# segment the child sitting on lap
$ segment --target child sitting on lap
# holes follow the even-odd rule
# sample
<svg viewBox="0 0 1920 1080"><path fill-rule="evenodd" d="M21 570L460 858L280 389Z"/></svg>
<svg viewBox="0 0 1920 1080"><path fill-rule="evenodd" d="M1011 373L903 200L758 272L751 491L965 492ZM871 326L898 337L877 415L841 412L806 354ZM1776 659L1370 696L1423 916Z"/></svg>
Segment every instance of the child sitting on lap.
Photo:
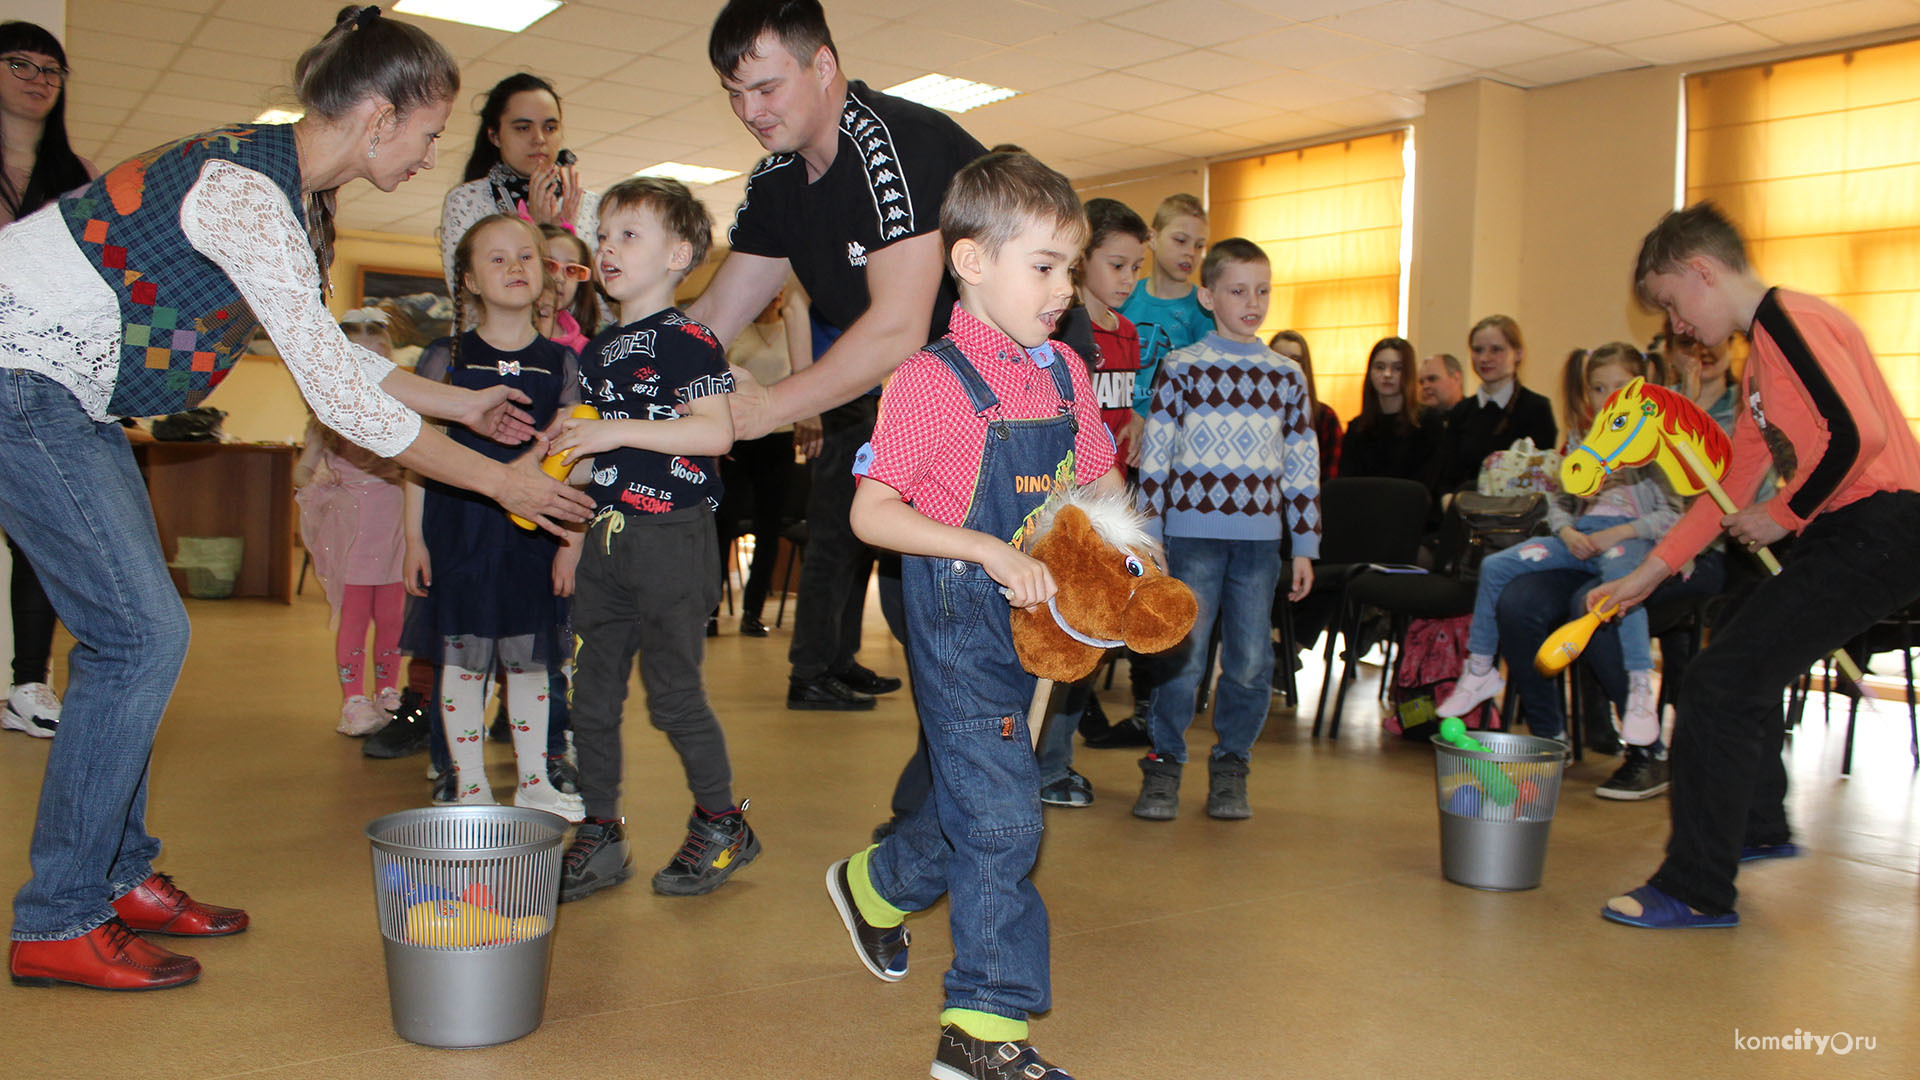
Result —
<svg viewBox="0 0 1920 1080"><path fill-rule="evenodd" d="M1592 571L1604 581L1615 581L1637 566L1680 515L1681 503L1657 467L1616 470L1593 500L1579 500L1564 494L1555 495L1548 510L1553 536L1532 539L1488 556L1481 565L1464 675L1437 708L1440 716L1462 716L1483 702L1500 698L1506 683L1494 665L1499 639L1495 613L1502 590L1521 574L1575 569ZM1648 620L1644 608L1636 608L1620 616L1618 631L1630 687L1622 724L1624 741L1630 746L1653 747L1659 738L1660 728ZM1618 389L1650 372L1646 358L1633 345L1617 342L1569 358L1569 368L1583 372L1588 409L1597 411ZM1586 431L1575 430L1569 444L1577 444Z"/></svg>

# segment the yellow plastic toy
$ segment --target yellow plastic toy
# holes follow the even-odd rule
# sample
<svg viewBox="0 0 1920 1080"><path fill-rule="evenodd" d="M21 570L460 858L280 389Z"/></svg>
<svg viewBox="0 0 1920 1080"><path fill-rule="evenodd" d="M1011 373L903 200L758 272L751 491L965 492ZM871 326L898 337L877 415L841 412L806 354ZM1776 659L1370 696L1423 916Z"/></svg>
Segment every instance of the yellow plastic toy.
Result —
<svg viewBox="0 0 1920 1080"><path fill-rule="evenodd" d="M567 455L560 453L546 455L539 467L546 475L564 482L574 463ZM581 404L573 406L569 414L571 418L592 420L601 418L596 406ZM535 523L518 515L509 515L513 523L524 529L531 530L537 527Z"/></svg>
<svg viewBox="0 0 1920 1080"><path fill-rule="evenodd" d="M411 943L424 946L447 947L468 947L499 944L530 939L546 931L548 920L538 915L511 919L487 908L460 901L423 901L410 905L406 912L406 933Z"/></svg>
<svg viewBox="0 0 1920 1080"><path fill-rule="evenodd" d="M1582 653L1600 624L1618 612L1615 606L1609 605L1603 609L1591 611L1557 629L1541 645L1534 660L1536 671L1543 676L1554 677L1566 668Z"/></svg>

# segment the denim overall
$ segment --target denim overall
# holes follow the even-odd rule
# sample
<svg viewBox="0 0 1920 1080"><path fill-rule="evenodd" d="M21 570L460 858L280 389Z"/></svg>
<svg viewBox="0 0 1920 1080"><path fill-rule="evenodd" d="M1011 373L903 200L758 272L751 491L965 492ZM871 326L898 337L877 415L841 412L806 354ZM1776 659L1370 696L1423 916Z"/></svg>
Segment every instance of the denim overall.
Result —
<svg viewBox="0 0 1920 1080"><path fill-rule="evenodd" d="M902 561L910 662L916 700L933 764L934 792L870 855L869 874L878 894L900 910L921 911L948 893L955 956L945 979L947 1008L975 1010L1020 1020L1050 1007L1049 936L1046 910L1029 876L1037 858L1042 826L1038 771L1025 717L1037 679L1021 668L1013 648L1008 601L981 564L907 555ZM927 348L955 374L976 412L991 421L964 527L1012 540L1056 485L1073 481L1073 448L1078 425L1071 413L1072 385L1064 363L1048 361L1062 404L1057 415L1039 419L1007 419L984 379L951 341L943 338Z"/></svg>

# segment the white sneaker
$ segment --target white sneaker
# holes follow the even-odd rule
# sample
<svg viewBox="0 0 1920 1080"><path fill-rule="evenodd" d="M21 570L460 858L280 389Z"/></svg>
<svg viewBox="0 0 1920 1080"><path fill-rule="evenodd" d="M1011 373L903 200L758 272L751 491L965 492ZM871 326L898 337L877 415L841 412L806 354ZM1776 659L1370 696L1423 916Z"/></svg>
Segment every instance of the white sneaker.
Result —
<svg viewBox="0 0 1920 1080"><path fill-rule="evenodd" d="M390 714L397 713L401 704L401 693L396 687L387 687L379 690L374 700L375 705L382 711Z"/></svg>
<svg viewBox="0 0 1920 1080"><path fill-rule="evenodd" d="M1483 674L1463 673L1446 699L1435 706L1440 717L1464 717L1466 713L1484 702L1498 698L1504 692L1505 682L1496 665Z"/></svg>
<svg viewBox="0 0 1920 1080"><path fill-rule="evenodd" d="M561 816L571 823L581 823L585 816L583 799L579 796L558 791L543 780L535 787L521 786L516 794L514 806L540 810Z"/></svg>
<svg viewBox="0 0 1920 1080"><path fill-rule="evenodd" d="M1630 673L1630 689L1622 721L1621 740L1630 746L1648 747L1660 736L1662 728L1657 703L1657 697L1647 673Z"/></svg>
<svg viewBox="0 0 1920 1080"><path fill-rule="evenodd" d="M10 689L5 710L0 716L0 727L21 731L36 738L52 738L58 727L62 708L61 701L44 681L13 685Z"/></svg>
<svg viewBox="0 0 1920 1080"><path fill-rule="evenodd" d="M354 737L363 737L384 726L391 718L388 714L380 711L366 695L353 695L345 700L342 707L340 721L336 729L339 733Z"/></svg>

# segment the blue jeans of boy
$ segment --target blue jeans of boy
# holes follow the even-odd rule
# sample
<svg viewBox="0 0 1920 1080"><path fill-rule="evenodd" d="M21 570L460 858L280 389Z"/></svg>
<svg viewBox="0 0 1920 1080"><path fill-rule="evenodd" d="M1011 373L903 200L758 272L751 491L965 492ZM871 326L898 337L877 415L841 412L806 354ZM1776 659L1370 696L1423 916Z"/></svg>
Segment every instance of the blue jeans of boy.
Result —
<svg viewBox="0 0 1920 1080"><path fill-rule="evenodd" d="M1187 759L1186 730L1193 720L1197 691L1208 669L1208 645L1216 616L1221 626L1220 675L1213 698L1213 723L1217 738L1211 756L1246 759L1263 728L1270 703L1273 663L1271 611L1281 569L1280 540L1230 540L1167 536L1166 543L1169 574L1191 587L1197 603L1197 617L1187 640L1166 655L1171 674L1153 692L1150 731L1156 756L1184 763Z"/></svg>
<svg viewBox="0 0 1920 1080"><path fill-rule="evenodd" d="M59 734L51 743L30 850L32 876L16 896L12 937L17 940L63 940L83 935L114 916L111 902L149 877L161 844L145 830L148 767L154 736L185 659L190 631L185 611L165 564L147 492L120 425L91 421L71 392L45 376L16 369L0 370L0 524L32 560L62 621L75 638Z"/></svg>
<svg viewBox="0 0 1920 1080"><path fill-rule="evenodd" d="M975 1010L1020 1020L1050 1007L1049 936L1046 909L1029 876L1037 858L1042 829L1039 772L1024 718L1037 680L1020 668L1012 643L1009 607L998 586L978 564L909 557L902 560L909 601L906 607L914 693L933 768L933 791L919 809L905 817L871 856L868 875L878 894L901 911L922 911L947 894L955 956L945 979L945 1008Z"/></svg>
<svg viewBox="0 0 1920 1080"><path fill-rule="evenodd" d="M1482 562L1468 646L1472 655L1495 656L1499 646L1497 611L1502 592L1515 578L1534 573L1561 570L1585 570L1598 576L1601 581L1613 581L1625 576L1640 564L1655 544L1637 537L1609 546L1593 558L1581 559L1573 555L1557 536L1530 539L1489 556ZM1625 671L1651 671L1653 666L1645 606L1640 604L1617 620ZM1574 529L1590 534L1628 522L1623 518L1586 516L1576 519Z"/></svg>
<svg viewBox="0 0 1920 1080"><path fill-rule="evenodd" d="M1074 751L1073 741L1081 717L1094 693L1094 680L1100 676L1097 667L1094 673L1079 681L1058 689L1054 696L1055 709L1048 716L1036 750L1041 787L1066 779L1071 769Z"/></svg>

